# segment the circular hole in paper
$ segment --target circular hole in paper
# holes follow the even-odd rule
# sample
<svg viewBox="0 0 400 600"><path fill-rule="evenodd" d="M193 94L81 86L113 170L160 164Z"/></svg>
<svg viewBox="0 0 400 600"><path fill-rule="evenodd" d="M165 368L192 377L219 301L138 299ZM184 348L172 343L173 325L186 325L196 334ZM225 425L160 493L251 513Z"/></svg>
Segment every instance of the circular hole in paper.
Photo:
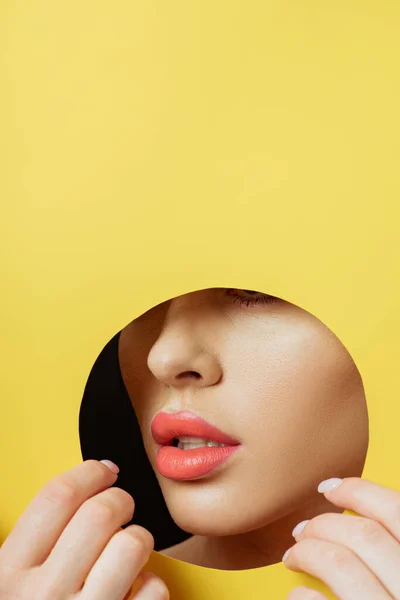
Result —
<svg viewBox="0 0 400 600"><path fill-rule="evenodd" d="M90 418L91 410L95 415L96 393L107 374L106 362L89 380L81 410L81 440L84 458L105 458L97 455L109 443L107 458L115 459L122 470L117 485L126 489L135 497L136 509L133 521L149 529L155 537L155 549L185 562L218 569L239 570L259 567L280 562L283 553L294 542L290 532L298 522L326 512L343 512L317 493L318 482L328 478L362 475L368 444L368 414L361 376L351 356L337 337L315 316L293 304L265 293L233 288L213 288L188 293L160 304L129 323L114 340L107 364L113 363L116 385L97 412L97 423Z"/></svg>

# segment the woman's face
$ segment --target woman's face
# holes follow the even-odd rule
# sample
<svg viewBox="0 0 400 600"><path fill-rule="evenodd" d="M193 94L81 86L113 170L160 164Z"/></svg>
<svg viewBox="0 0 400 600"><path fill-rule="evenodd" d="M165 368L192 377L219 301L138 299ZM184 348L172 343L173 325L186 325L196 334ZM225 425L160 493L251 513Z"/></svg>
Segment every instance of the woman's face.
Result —
<svg viewBox="0 0 400 600"><path fill-rule="evenodd" d="M289 302L260 293L223 288L215 288L190 293L158 305L128 325L121 333L119 349L121 372L139 422L147 454L154 469L172 517L181 528L193 534L212 536L241 534L263 527L316 500L318 483L328 477L361 476L368 444L368 417L361 377L351 357L336 336L315 317ZM227 458L209 471L181 470L174 457L190 451L196 457L196 450L176 448L166 450L172 454L166 462L156 458L160 447L152 435L152 421L159 412L173 414L186 410L216 427L239 443ZM201 456L224 453L226 448L197 449ZM154 423L166 424L158 415Z"/></svg>

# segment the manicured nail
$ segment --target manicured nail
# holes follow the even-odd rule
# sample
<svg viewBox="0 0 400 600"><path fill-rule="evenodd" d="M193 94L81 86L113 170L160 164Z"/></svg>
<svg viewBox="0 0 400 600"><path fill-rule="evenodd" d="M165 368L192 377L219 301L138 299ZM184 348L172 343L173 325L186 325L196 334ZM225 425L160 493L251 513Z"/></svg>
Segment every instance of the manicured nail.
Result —
<svg viewBox="0 0 400 600"><path fill-rule="evenodd" d="M109 468L113 473L118 474L119 472L119 468L116 464L109 460L105 459L103 460L100 461L100 462Z"/></svg>
<svg viewBox="0 0 400 600"><path fill-rule="evenodd" d="M292 532L292 536L294 537L302 532L307 524L311 520L305 520L296 525Z"/></svg>
<svg viewBox="0 0 400 600"><path fill-rule="evenodd" d="M285 562L287 559L291 550L291 548L289 548L284 554L282 558L282 562Z"/></svg>
<svg viewBox="0 0 400 600"><path fill-rule="evenodd" d="M332 490L337 488L343 481L343 479L337 478L330 478L332 479L325 480L320 483L318 487L318 492L320 493L324 493Z"/></svg>

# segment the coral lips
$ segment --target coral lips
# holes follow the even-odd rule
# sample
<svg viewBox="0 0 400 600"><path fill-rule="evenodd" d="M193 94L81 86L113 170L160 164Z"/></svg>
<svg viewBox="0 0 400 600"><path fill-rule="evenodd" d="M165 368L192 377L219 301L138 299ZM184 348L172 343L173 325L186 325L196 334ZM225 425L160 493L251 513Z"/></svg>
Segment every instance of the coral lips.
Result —
<svg viewBox="0 0 400 600"><path fill-rule="evenodd" d="M180 411L175 413L160 412L154 418L151 425L151 431L154 439L160 446L157 453L156 465L160 474L170 479L181 480L196 479L209 473L228 459L240 447L240 443L196 415L188 411ZM189 449L181 449L172 445L174 439L189 436L224 444L224 446L206 446Z"/></svg>

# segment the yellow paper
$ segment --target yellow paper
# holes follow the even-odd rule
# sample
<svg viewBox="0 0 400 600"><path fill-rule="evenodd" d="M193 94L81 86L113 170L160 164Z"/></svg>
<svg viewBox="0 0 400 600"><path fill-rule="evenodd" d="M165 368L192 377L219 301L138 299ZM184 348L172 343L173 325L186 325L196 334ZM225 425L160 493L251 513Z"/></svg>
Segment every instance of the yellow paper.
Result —
<svg viewBox="0 0 400 600"><path fill-rule="evenodd" d="M2 124L4 150L2 185L2 396L0 434L3 461L0 491L1 539L5 538L32 497L49 478L81 461L77 418L85 382L98 353L115 333L152 306L183 293L211 287L233 287L265 291L289 301L314 314L334 332L350 352L363 378L369 411L370 445L363 477L400 490L398 426L399 418L398 341L400 337L399 298L400 96L399 2L264 2L212 1L84 2L23 2L2 4ZM148 566L166 580L173 600L284 598L295 585L310 585L333 597L314 579L288 571L283 565L233 572L199 568L154 553Z"/></svg>

